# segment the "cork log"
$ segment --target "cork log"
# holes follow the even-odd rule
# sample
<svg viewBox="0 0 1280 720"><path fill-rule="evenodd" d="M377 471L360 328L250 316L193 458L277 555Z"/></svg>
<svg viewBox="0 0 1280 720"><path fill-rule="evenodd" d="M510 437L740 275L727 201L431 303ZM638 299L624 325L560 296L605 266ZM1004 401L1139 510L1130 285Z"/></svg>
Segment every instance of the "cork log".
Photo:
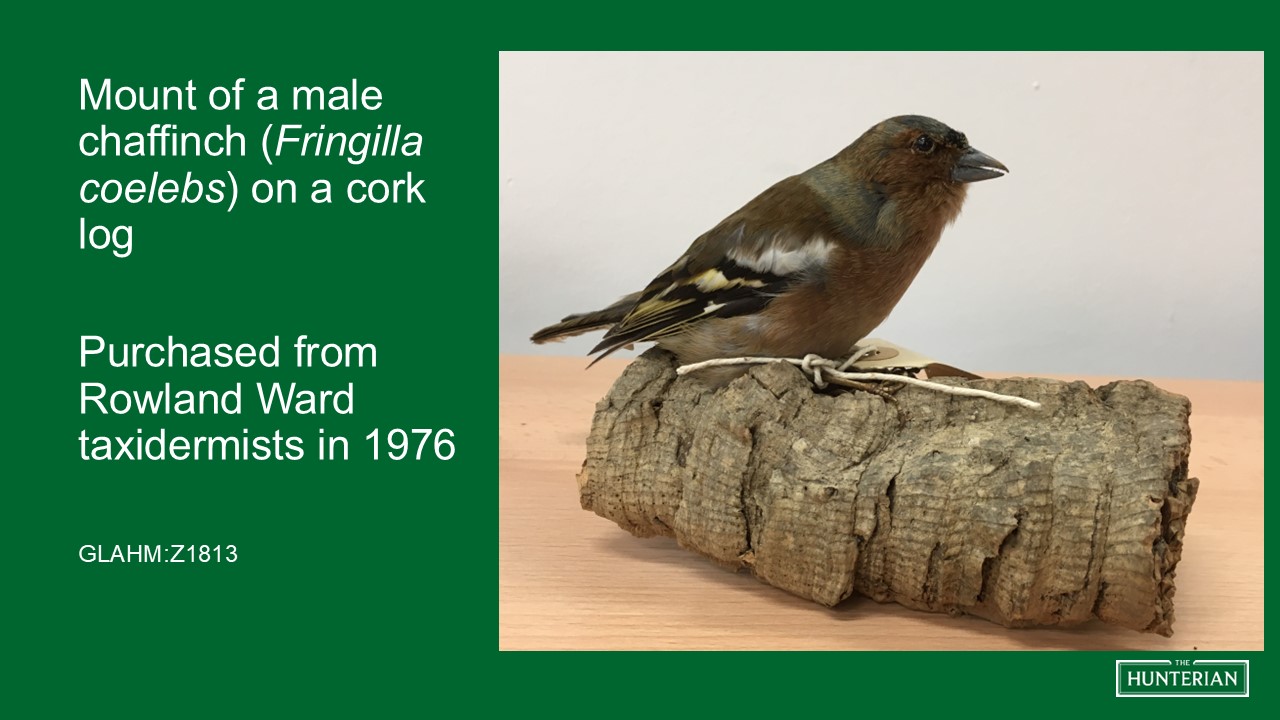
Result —
<svg viewBox="0 0 1280 720"><path fill-rule="evenodd" d="M905 386L891 400L863 391L817 392L799 369L788 365L760 365L718 390L692 377L677 377L672 356L654 349L632 363L597 406L579 484L582 505L638 536L671 536L683 547L804 598L832 607L854 593L924 611L976 615L1009 627L1077 624L1094 618L1145 633L1172 634L1175 570L1198 481L1187 477L1190 401L1143 381L1119 381L1100 387L1036 378L993 380L939 379L1039 401L1039 411Z"/></svg>

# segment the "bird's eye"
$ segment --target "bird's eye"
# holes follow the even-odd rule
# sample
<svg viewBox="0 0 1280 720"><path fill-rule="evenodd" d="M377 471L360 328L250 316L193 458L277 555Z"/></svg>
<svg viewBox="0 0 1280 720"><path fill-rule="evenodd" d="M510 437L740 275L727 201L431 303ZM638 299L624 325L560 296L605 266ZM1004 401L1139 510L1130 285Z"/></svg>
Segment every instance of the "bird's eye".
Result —
<svg viewBox="0 0 1280 720"><path fill-rule="evenodd" d="M933 139L926 135L922 135L914 141L912 146L915 151L925 154L931 153L935 149L936 145Z"/></svg>

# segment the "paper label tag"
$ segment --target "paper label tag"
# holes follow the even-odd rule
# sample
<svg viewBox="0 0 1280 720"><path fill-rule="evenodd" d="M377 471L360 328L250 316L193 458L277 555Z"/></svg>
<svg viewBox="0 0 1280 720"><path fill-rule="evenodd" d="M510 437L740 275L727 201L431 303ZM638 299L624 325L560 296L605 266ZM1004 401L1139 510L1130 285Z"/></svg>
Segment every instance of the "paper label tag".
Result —
<svg viewBox="0 0 1280 720"><path fill-rule="evenodd" d="M939 361L922 354L881 339L867 338L859 343L859 347L874 346L878 349L876 353L863 358L852 365L851 369L870 371L898 368L920 370Z"/></svg>

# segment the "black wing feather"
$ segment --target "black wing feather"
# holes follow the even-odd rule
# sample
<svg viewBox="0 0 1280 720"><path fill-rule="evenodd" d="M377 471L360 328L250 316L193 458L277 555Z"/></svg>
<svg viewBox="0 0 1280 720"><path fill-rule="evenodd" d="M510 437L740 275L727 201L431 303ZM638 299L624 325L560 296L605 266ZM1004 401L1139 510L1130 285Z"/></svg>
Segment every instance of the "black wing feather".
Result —
<svg viewBox="0 0 1280 720"><path fill-rule="evenodd" d="M718 267L691 273L687 267L673 267L652 282L627 317L608 331L600 343L590 352L607 354L635 342L655 340L683 331L693 322L708 318L725 318L758 313L787 288L796 278L760 272L726 259ZM700 285L697 280L701 277L707 279Z"/></svg>

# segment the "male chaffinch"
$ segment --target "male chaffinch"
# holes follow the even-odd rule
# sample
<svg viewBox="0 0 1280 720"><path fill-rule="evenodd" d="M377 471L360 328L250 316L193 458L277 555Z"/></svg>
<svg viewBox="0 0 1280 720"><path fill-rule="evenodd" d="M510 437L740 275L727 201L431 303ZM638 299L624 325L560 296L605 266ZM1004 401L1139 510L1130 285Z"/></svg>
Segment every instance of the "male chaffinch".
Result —
<svg viewBox="0 0 1280 720"><path fill-rule="evenodd" d="M591 352L603 356L637 341L655 341L685 365L713 358L745 356L802 357L810 352L829 358L842 357L889 315L935 247L944 228L958 217L969 183L1007 174L1005 165L970 146L965 135L929 117L906 115L881 121L833 157L804 172L778 182L697 239L681 257L644 288L599 311L571 315L531 336L533 342L542 343L608 327L602 340Z"/></svg>

